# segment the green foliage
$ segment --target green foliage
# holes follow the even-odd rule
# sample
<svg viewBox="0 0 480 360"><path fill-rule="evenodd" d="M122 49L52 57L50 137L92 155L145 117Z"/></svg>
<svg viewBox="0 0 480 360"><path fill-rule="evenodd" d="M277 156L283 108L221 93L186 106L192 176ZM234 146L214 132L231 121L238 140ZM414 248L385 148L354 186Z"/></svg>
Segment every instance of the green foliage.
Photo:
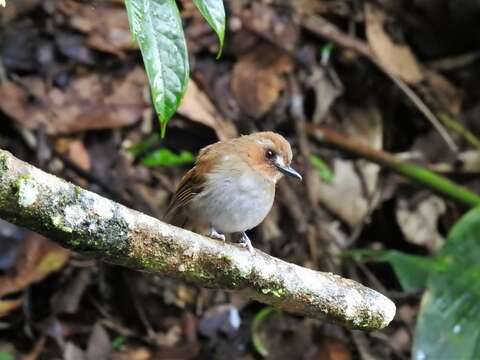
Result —
<svg viewBox="0 0 480 360"><path fill-rule="evenodd" d="M405 254L397 251L351 251L347 255L368 261L384 261L391 264L402 286L405 291L413 291L426 287L418 317L414 342L413 359L425 359L446 360L453 359L466 360L480 358L480 329L478 325L480 321L480 206L465 215L452 229L445 245L438 256L432 259L424 257Z"/></svg>
<svg viewBox="0 0 480 360"><path fill-rule="evenodd" d="M322 180L326 183L330 183L333 181L334 175L333 173L328 166L322 159L315 155L311 155L309 159L311 164L314 166Z"/></svg>
<svg viewBox="0 0 480 360"><path fill-rule="evenodd" d="M176 110L186 90L189 76L188 54L180 16L175 0L125 0L127 10L132 33L140 47L151 89L153 102L160 121L163 138L167 123Z"/></svg>
<svg viewBox="0 0 480 360"><path fill-rule="evenodd" d="M147 166L151 167L160 166L167 167L193 163L195 160L195 156L191 153L187 151L183 151L179 154L176 154L170 150L165 148L163 148L154 151L142 159L142 163Z"/></svg>
<svg viewBox="0 0 480 360"><path fill-rule="evenodd" d="M225 11L224 7L223 0L193 0L196 6L204 18L215 32L217 34L220 46L218 54L217 59L220 57L223 47L224 43L225 27Z"/></svg>
<svg viewBox="0 0 480 360"><path fill-rule="evenodd" d="M136 157L144 153L150 149L150 148L159 143L160 139L161 140L159 135L155 133L153 134L147 138L129 147L127 150L129 153Z"/></svg>
<svg viewBox="0 0 480 360"><path fill-rule="evenodd" d="M382 251L377 251L361 250L359 251L350 251L347 255L353 256L360 260L364 261L387 262L392 266L398 279L404 291L411 292L417 291L425 288L429 275L435 271L440 271L445 267L443 258L431 258L406 254L396 250Z"/></svg>
<svg viewBox="0 0 480 360"><path fill-rule="evenodd" d="M111 344L113 349L117 350L121 348L124 343L126 339L125 336L120 335L116 337L115 337L112 342Z"/></svg>
<svg viewBox="0 0 480 360"><path fill-rule="evenodd" d="M14 358L10 353L2 351L1 353L0 351L0 360L14 360Z"/></svg>
<svg viewBox="0 0 480 360"><path fill-rule="evenodd" d="M267 348L264 344L262 339L260 335L260 330L262 325L266 320L269 315L274 311L277 311L272 307L265 307L256 314L252 322L251 326L252 342L255 349L262 357L266 357L270 354Z"/></svg>
<svg viewBox="0 0 480 360"><path fill-rule="evenodd" d="M189 77L189 70L188 53L180 15L175 0L125 0L131 31L140 48L151 89L153 103L160 121L162 138L164 136L167 123L178 107L187 88ZM220 50L223 46L225 27L225 13L222 0L193 0L203 16L217 34L220 42Z"/></svg>
<svg viewBox="0 0 480 360"><path fill-rule="evenodd" d="M480 215L480 208L476 208L465 215L454 227L449 234L447 242L440 254L445 260L445 267L442 271L432 273L428 279L427 288L422 300L421 307L417 322L413 353L413 359L480 359Z"/></svg>

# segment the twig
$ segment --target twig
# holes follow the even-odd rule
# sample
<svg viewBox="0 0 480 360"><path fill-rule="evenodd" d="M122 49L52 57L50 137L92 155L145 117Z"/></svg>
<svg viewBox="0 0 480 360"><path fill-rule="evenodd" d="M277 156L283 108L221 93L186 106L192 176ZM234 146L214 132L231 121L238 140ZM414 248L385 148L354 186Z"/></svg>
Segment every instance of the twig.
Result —
<svg viewBox="0 0 480 360"><path fill-rule="evenodd" d="M319 141L325 144L364 158L396 172L418 183L467 207L474 207L480 205L480 196L457 184L444 177L433 172L421 166L410 163L400 160L390 153L375 149L363 144L347 138L329 129L323 128L313 125L309 125L306 130Z"/></svg>
<svg viewBox="0 0 480 360"><path fill-rule="evenodd" d="M277 307L284 310L307 316L335 321L353 328L368 329L379 329L388 325L395 313L395 305L385 296L354 281L329 273L319 272L282 261L257 250L253 255L238 246L211 239L165 223L119 204L46 173L16 158L7 151L0 150L0 217L12 222L43 234L72 250L86 253L112 263L148 271L189 281L201 286L236 291L251 298Z"/></svg>
<svg viewBox="0 0 480 360"><path fill-rule="evenodd" d="M473 133L464 126L457 120L445 113L441 113L438 117L443 124L447 127L456 132L464 137L464 138L470 145L480 151L480 139Z"/></svg>
<svg viewBox="0 0 480 360"><path fill-rule="evenodd" d="M337 27L318 15L304 15L302 25L309 30L341 46L354 51L369 59L373 63L388 76L413 103L424 116L430 121L432 125L438 132L452 151L457 152L458 148L452 138L435 115L415 92L403 81L392 74L380 63L375 55L371 50L367 43L358 39L353 38L340 30Z"/></svg>

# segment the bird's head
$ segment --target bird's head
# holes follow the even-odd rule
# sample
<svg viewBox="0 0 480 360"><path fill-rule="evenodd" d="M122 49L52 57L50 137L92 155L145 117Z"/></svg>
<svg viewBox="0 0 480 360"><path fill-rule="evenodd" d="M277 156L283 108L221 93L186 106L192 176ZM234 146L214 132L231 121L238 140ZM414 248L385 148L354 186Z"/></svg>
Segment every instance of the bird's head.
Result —
<svg viewBox="0 0 480 360"><path fill-rule="evenodd" d="M292 156L292 152L291 147L287 140L282 136L273 132L259 132L249 135L243 136L239 138L239 144L243 153L245 154L247 163L254 169L270 180L275 183L284 175L290 176L302 180L302 176L291 166Z"/></svg>

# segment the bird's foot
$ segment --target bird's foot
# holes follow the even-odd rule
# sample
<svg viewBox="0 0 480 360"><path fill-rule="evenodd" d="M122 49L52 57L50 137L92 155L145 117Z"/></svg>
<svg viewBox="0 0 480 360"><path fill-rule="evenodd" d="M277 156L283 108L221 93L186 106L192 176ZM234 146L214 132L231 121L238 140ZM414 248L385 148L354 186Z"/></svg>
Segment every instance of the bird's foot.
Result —
<svg viewBox="0 0 480 360"><path fill-rule="evenodd" d="M243 232L240 241L240 245L247 248L250 253L250 254L254 254L254 249L249 238L245 232Z"/></svg>
<svg viewBox="0 0 480 360"><path fill-rule="evenodd" d="M211 226L210 231L208 236L211 238L223 241L224 243L226 239L224 234L219 233L212 227Z"/></svg>

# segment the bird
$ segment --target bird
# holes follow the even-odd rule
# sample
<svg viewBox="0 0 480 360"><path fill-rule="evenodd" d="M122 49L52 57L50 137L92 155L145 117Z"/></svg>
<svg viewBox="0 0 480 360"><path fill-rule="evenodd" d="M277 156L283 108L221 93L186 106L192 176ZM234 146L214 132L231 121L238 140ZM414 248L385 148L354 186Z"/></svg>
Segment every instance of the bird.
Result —
<svg viewBox="0 0 480 360"><path fill-rule="evenodd" d="M241 234L240 244L253 254L254 249L246 232L260 224L271 210L274 200L276 184L285 174L302 181L302 175L291 166L292 152L289 142L281 135L275 132L265 131L216 142L201 149L194 165L182 178L165 213L164 221L225 242L225 234Z"/></svg>

